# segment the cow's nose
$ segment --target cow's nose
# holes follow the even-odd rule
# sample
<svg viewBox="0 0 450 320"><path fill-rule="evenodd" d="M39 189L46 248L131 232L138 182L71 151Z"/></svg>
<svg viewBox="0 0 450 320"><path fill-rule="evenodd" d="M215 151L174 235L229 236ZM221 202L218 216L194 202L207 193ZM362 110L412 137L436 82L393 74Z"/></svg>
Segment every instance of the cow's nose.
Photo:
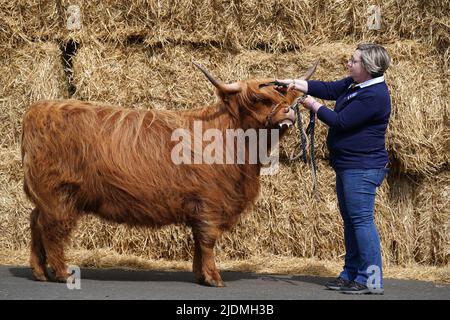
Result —
<svg viewBox="0 0 450 320"><path fill-rule="evenodd" d="M296 119L295 115L295 111L292 108L288 107L286 109L287 116L294 124Z"/></svg>

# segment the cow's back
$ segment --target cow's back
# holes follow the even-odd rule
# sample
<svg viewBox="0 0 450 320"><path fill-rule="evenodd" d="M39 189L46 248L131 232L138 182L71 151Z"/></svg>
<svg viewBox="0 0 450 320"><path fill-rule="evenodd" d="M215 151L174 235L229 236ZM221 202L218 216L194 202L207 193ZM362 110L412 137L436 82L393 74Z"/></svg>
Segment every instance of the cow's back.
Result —
<svg viewBox="0 0 450 320"><path fill-rule="evenodd" d="M171 158L171 151L175 142L171 142L171 134L176 127L187 124L178 121L184 117L178 113L158 113L93 105L79 101L64 100L60 101L41 101L31 106L24 116L22 150L26 193L33 202L41 206L58 201L70 201L79 211L96 213L106 219L131 224L162 225L199 219L220 219L226 229L235 224L236 218L256 197L259 184L256 174L250 174L255 177L248 180L248 172L244 173L236 165L175 165ZM207 214L208 218L199 215L199 207ZM212 218L212 211L218 217Z"/></svg>
<svg viewBox="0 0 450 320"><path fill-rule="evenodd" d="M205 177L201 177L205 168L201 166L197 168L176 165L171 160L171 132L177 124L171 113L157 113L111 107L70 100L41 101L30 106L24 116L23 125L22 152L25 181L25 191L30 199L42 208L56 202L68 201L80 211L97 213L105 219L132 224L163 225L187 220L186 213L186 199L203 197L206 189L211 189Z"/></svg>

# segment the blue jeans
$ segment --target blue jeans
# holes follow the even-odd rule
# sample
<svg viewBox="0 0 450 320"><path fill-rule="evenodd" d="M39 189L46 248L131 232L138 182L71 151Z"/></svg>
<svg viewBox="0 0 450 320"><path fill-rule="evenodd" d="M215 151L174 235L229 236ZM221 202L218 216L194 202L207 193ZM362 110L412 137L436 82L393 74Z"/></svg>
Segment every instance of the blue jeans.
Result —
<svg viewBox="0 0 450 320"><path fill-rule="evenodd" d="M345 255L345 264L340 276L345 279L351 281L355 281L369 287L375 283L377 288L382 288L382 265L380 243L379 235L373 219L373 214L375 202L376 188L380 186L384 179L388 169L383 168L379 169L348 169L336 171L336 189L340 211L344 224L344 234L346 254Z"/></svg>

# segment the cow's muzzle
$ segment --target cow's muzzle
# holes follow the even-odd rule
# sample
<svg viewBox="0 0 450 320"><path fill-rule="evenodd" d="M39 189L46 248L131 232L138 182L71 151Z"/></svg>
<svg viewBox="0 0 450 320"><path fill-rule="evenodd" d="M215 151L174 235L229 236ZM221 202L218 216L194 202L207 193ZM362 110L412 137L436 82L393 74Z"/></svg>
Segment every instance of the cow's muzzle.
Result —
<svg viewBox="0 0 450 320"><path fill-rule="evenodd" d="M295 112L292 107L286 107L284 110L286 118L277 123L280 128L282 128L285 126L290 127L294 124L296 119Z"/></svg>

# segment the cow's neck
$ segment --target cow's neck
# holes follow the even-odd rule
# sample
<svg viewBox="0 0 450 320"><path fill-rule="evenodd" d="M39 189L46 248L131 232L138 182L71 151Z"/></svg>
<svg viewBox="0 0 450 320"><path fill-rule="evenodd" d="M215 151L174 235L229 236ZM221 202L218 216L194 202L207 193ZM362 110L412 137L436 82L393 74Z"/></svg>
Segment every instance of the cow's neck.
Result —
<svg viewBox="0 0 450 320"><path fill-rule="evenodd" d="M203 132L209 129L217 129L223 132L223 136L226 137L226 130L231 129L246 129L242 125L240 120L233 117L227 110L226 106L220 102L216 104L202 109L192 110L191 114L193 118L193 121L201 121L202 127ZM241 166L240 167L242 174L251 180L259 176L261 167L259 163L257 164L253 164Z"/></svg>
<svg viewBox="0 0 450 320"><path fill-rule="evenodd" d="M201 121L203 130L213 129L219 129L220 131L224 131L227 129L236 129L241 128L240 121L231 116L231 114L227 111L226 107L223 102L219 102L214 105L207 107L201 109L193 110L187 113L192 117L192 121Z"/></svg>

